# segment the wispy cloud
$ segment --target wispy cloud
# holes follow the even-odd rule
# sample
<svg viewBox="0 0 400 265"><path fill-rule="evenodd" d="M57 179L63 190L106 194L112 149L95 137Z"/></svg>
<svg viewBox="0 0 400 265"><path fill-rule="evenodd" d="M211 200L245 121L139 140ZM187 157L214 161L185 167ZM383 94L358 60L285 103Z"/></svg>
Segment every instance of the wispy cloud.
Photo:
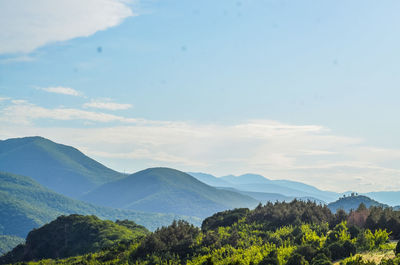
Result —
<svg viewBox="0 0 400 265"><path fill-rule="evenodd" d="M337 135L327 128L319 125L299 125L270 120L252 120L229 125L192 123L188 122L147 120L73 108L46 108L32 104L23 100L9 100L0 106L0 138L6 138L31 135L40 135L59 142L75 146L114 169L134 171L153 166L167 166L186 171L203 171L220 175L232 173L237 174L253 172L275 179L292 179L315 185L320 188L339 191L352 190L362 192L374 190L400 189L400 167L398 163L400 156L400 150L370 146L362 139ZM63 127L50 126L46 121L63 121L90 122L91 126L83 124L77 128L76 124L63 123Z"/></svg>
<svg viewBox="0 0 400 265"><path fill-rule="evenodd" d="M131 104L125 104L113 102L109 99L104 99L102 100L93 100L84 104L83 107L86 108L92 108L110 110L125 110L133 107L132 106Z"/></svg>
<svg viewBox="0 0 400 265"><path fill-rule="evenodd" d="M98 31L103 30L118 25L126 18L135 15L127 3L130 1L120 0L38 0L34 1L26 0L4 0L0 2L0 54L19 53L29 53L46 44L60 41L64 41L78 37L86 37L91 35Z"/></svg>
<svg viewBox="0 0 400 265"><path fill-rule="evenodd" d="M58 86L56 87L51 87L37 88L37 89L45 91L51 93L61 94L66 95L75 96L79 96L83 94L73 88L67 87Z"/></svg>
<svg viewBox="0 0 400 265"><path fill-rule="evenodd" d="M0 110L0 120L4 122L18 124L33 124L34 120L47 119L52 120L71 121L76 120L96 122L104 123L111 122L134 123L139 121L137 119L127 118L120 116L99 112L89 111L71 108L46 108L32 104L24 100L11 100L12 104Z"/></svg>
<svg viewBox="0 0 400 265"><path fill-rule="evenodd" d="M22 55L20 56L16 56L12 57L2 58L0 60L0 64L8 64L13 63L26 62L30 62L35 60L35 57L27 55Z"/></svg>

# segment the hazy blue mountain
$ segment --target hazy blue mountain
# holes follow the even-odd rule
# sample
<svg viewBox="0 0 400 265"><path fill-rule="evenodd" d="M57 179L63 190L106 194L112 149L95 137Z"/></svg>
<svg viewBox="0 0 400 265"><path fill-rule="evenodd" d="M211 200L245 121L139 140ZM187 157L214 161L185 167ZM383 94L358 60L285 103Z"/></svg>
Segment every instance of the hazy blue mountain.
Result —
<svg viewBox="0 0 400 265"><path fill-rule="evenodd" d="M306 197L315 198L322 201L329 202L337 199L340 195L334 192L320 190L315 187L299 182L287 180L271 180L264 177L260 175L254 174L245 174L239 176L229 175L220 178L223 180L232 183L234 188L241 190L256 192L276 193L292 197Z"/></svg>
<svg viewBox="0 0 400 265"><path fill-rule="evenodd" d="M160 214L136 212L128 210L121 210L91 205L91 204L72 199L56 193L42 186L29 177L0 172L0 235L6 235L22 237L24 238L31 229L39 227L61 215L72 214L74 213L87 215L92 214L104 219L117 220L128 219L145 226L149 229L153 230L158 227L165 225L169 225L174 219L182 218L196 224L200 224L200 219L179 216L171 214Z"/></svg>
<svg viewBox="0 0 400 265"><path fill-rule="evenodd" d="M340 194L335 192L329 191L321 190L311 185L310 185L300 182L288 180L273 180L271 181L275 184L293 189L300 190L320 199L326 202L328 202L336 200L340 197Z"/></svg>
<svg viewBox="0 0 400 265"><path fill-rule="evenodd" d="M200 181L208 185L216 187L231 187L232 185L232 183L226 181L221 178L218 178L210 174L203 173L199 172L188 172L188 174L194 177Z"/></svg>
<svg viewBox="0 0 400 265"><path fill-rule="evenodd" d="M55 143L47 139L40 137L27 137L23 138L17 138L0 141L0 171L9 172L20 175L30 176L44 186L64 195L76 198L86 192L104 183L120 178L124 175L111 169L110 169L88 157L78 150L72 147Z"/></svg>
<svg viewBox="0 0 400 265"><path fill-rule="evenodd" d="M228 182L236 185L240 185L252 183L252 184L259 183L269 183L272 181L260 175L256 174L242 174L244 175L237 176L233 175L229 175L221 177L219 178L221 179Z"/></svg>
<svg viewBox="0 0 400 265"><path fill-rule="evenodd" d="M151 168L133 174L119 180L105 184L82 197L83 200L101 205L117 208L130 209L153 212L172 213L194 216L205 217L219 211L237 207L256 207L257 201L251 197L230 191L220 190L205 184L192 176L183 172L174 169L166 168Z"/></svg>
<svg viewBox="0 0 400 265"><path fill-rule="evenodd" d="M400 205L400 191L383 191L379 192L373 192L365 193L365 195L373 199L381 202L385 204L387 204L391 206L395 206Z"/></svg>
<svg viewBox="0 0 400 265"><path fill-rule="evenodd" d="M285 196L289 198L297 198L308 199L322 203L333 201L340 197L340 194L333 192L320 190L313 186L299 182L287 180L271 180L256 174L246 174L238 176L230 175L220 177L216 177L210 174L202 173L189 173L201 181L209 185L217 187L230 187L240 191L263 193L267 193L266 197L262 194L262 198L266 198L271 197L267 194L279 194L280 196L270 196L273 198L283 198L282 196Z"/></svg>
<svg viewBox="0 0 400 265"><path fill-rule="evenodd" d="M337 201L328 204L328 208L334 213L339 209L342 209L348 212L351 210L356 210L362 202L367 208L368 208L372 206L385 207L389 207L388 205L384 204L383 204L368 197L363 195L355 195L353 196L348 196L339 198Z"/></svg>
<svg viewBox="0 0 400 265"><path fill-rule="evenodd" d="M253 192L237 190L237 189L229 187L220 187L217 189L221 189L234 191L251 197L255 199L259 202L263 204L267 202L274 202L278 201L280 202L284 201L289 202L295 199L305 201L311 201L322 204L325 204L325 202L315 198L311 197L296 197L286 196L281 194L275 193L254 192Z"/></svg>

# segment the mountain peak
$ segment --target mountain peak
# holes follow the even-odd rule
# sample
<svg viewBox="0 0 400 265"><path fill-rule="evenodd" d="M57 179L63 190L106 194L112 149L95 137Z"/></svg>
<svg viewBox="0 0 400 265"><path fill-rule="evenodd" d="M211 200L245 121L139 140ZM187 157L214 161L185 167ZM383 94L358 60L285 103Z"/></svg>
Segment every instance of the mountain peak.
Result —
<svg viewBox="0 0 400 265"><path fill-rule="evenodd" d="M82 194L94 188L99 185L122 177L121 173L112 170L92 159L88 157L77 149L73 147L56 143L48 139L38 136L30 136L32 137L14 138L0 141L0 171L11 172L20 175L30 176L44 186L65 195L77 198Z"/></svg>

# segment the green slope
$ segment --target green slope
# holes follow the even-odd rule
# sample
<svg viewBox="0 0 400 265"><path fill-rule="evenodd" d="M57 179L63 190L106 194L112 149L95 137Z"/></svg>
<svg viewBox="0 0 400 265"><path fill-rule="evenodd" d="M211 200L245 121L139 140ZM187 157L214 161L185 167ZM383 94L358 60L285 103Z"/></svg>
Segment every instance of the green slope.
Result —
<svg viewBox="0 0 400 265"><path fill-rule="evenodd" d="M362 202L367 208L368 208L372 206L376 206L385 208L389 206L385 204L383 204L370 198L366 196L361 195L357 195L355 196L351 196L343 197L334 202L328 204L328 208L333 212L335 213L337 210L342 209L348 212L351 210L356 210Z"/></svg>
<svg viewBox="0 0 400 265"><path fill-rule="evenodd" d="M25 244L18 246L4 256L0 258L0 264L49 258L63 258L71 256L94 252L110 247L120 242L129 242L143 237L150 233L147 229L132 222L120 222L104 221L94 216L71 215L69 216L62 216L38 229L31 231L28 235Z"/></svg>
<svg viewBox="0 0 400 265"><path fill-rule="evenodd" d="M124 175L108 168L83 154L78 150L72 147L55 143L47 139L40 137L26 137L24 138L17 138L0 141L0 171L9 172L20 175L30 176L44 186L64 195L76 198L77 197L99 185L122 177Z"/></svg>
<svg viewBox="0 0 400 265"><path fill-rule="evenodd" d="M236 192L216 189L201 182L186 173L174 169L166 168L151 168L136 173L119 180L109 183L103 185L82 197L86 201L106 206L144 211L154 212L173 213L194 216L204 217L219 211L231 208L240 207L252 207L258 204L256 200L248 196L240 194Z"/></svg>
<svg viewBox="0 0 400 265"><path fill-rule="evenodd" d="M66 197L49 190L28 177L21 176L0 172L0 235L12 235L21 237L25 237L31 229L39 227L61 215L71 214L75 213L87 215L96 215L103 219L109 219L113 220L120 219L128 219L145 226L149 229L153 230L158 227L170 224L174 219L183 218L196 224L200 223L199 219L166 214L144 213L127 210L110 209L110 208L96 206Z"/></svg>

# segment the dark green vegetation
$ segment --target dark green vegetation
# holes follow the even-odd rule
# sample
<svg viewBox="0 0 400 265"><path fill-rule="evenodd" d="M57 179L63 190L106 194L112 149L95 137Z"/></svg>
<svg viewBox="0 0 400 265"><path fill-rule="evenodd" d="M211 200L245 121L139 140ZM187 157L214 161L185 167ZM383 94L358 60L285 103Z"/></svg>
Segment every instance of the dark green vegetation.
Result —
<svg viewBox="0 0 400 265"><path fill-rule="evenodd" d="M129 219L145 226L150 229L154 229L162 225L170 224L174 219L181 217L175 215L161 214L143 213L126 210L120 210L96 206L86 203L68 198L58 194L45 188L33 180L27 177L0 172L0 234L5 235L12 235L21 237L25 237L30 230L39 227L61 215L76 213L83 214L93 214L105 219L109 219L113 220L120 219ZM190 222L199 223L199 219L191 218Z"/></svg>
<svg viewBox="0 0 400 265"><path fill-rule="evenodd" d="M335 200L339 197L338 193L320 190L310 185L294 181L284 180L271 180L256 174L248 174L237 176L230 175L218 178L210 174L198 173L189 173L199 180L209 185L217 187L233 188L243 192L248 192L265 193L264 197L267 196L271 197L275 196L274 199L281 200L286 196L290 200L297 198L302 198L319 201L329 202ZM279 193L279 197L275 195Z"/></svg>
<svg viewBox="0 0 400 265"><path fill-rule="evenodd" d="M340 198L336 201L329 204L328 203L328 208L335 212L340 209L345 210L343 211L349 212L350 210L354 210L358 208L360 204L363 204L368 208L372 206L376 206L385 208L389 206L376 201L366 196L362 195L357 195L351 194L353 195L345 196Z"/></svg>
<svg viewBox="0 0 400 265"><path fill-rule="evenodd" d="M121 178L123 174L110 169L83 154L78 150L72 147L55 143L47 139L40 137L25 137L5 140L0 142L0 171L29 176L44 186L64 195L70 196L76 198L97 186L116 179Z"/></svg>
<svg viewBox="0 0 400 265"><path fill-rule="evenodd" d="M0 235L0 255L9 251L19 244L23 243L26 240L22 238L17 236L4 235Z"/></svg>
<svg viewBox="0 0 400 265"><path fill-rule="evenodd" d="M254 207L258 203L254 198L231 191L220 190L205 184L185 173L174 169L166 168L151 168L136 173L119 180L105 184L84 196L83 199L89 202L110 207L154 212L171 213L193 216L204 217L219 211L237 207Z"/></svg>
<svg viewBox="0 0 400 265"><path fill-rule="evenodd" d="M232 265L260 265L264 264L291 265L329 265L338 260L343 260L343 264L352 265L366 264L373 265L377 263L363 261L361 256L351 256L366 251L389 250L394 254L395 246L389 242L389 238L398 239L400 234L388 229L388 224L392 223L394 227L400 227L400 214L389 208L383 209L376 207L368 209L362 205L358 209L347 214L343 211L333 214L327 207L310 202L295 201L288 203L269 203L257 206L254 210L242 209L229 210L215 214L205 219L200 229L184 221L174 221L170 226L161 228L149 234L137 242L125 243L117 243L94 253L72 257L62 260L42 260L39 264L97 264L101 263L114 264L161 264L176 265L180 264L195 265L217 264ZM383 259L379 264L386 265L398 265L400 260L400 258ZM355 224L356 214L367 217L363 223ZM374 220L382 220L375 224Z"/></svg>
<svg viewBox="0 0 400 265"><path fill-rule="evenodd" d="M61 258L93 252L99 251L119 243L124 243L126 244L135 242L150 232L142 226L137 225L133 222L129 221L118 221L115 223L111 221L103 221L94 216L71 215L69 216L60 216L54 221L36 230L31 231L27 236L26 243L18 246L11 252L0 258L0 263L35 260L47 258Z"/></svg>

